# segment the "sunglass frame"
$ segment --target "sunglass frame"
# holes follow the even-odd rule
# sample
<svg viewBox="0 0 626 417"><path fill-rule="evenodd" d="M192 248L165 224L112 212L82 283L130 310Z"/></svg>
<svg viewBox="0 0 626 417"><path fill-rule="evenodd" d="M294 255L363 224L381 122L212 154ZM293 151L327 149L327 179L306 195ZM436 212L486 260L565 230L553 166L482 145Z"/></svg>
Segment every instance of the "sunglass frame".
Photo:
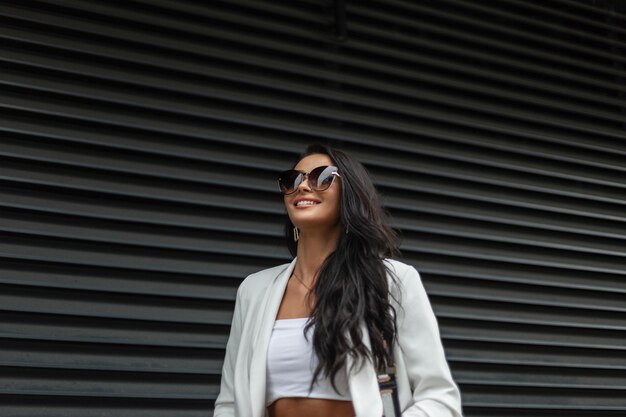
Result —
<svg viewBox="0 0 626 417"><path fill-rule="evenodd" d="M329 165L317 166L308 173L303 171L292 169L283 171L279 176L277 180L279 189L283 195L290 195L296 192L301 183L308 177L309 183L309 187L314 191L324 191L330 188L336 177L341 177L336 166ZM327 187L323 188L318 187L318 182L319 176L328 168L333 168L334 170L328 175L333 177ZM284 184L282 180L295 172L299 174L294 177L292 187L283 187ZM311 174L318 171L317 175L311 176ZM285 192L286 189L291 189L293 191Z"/></svg>

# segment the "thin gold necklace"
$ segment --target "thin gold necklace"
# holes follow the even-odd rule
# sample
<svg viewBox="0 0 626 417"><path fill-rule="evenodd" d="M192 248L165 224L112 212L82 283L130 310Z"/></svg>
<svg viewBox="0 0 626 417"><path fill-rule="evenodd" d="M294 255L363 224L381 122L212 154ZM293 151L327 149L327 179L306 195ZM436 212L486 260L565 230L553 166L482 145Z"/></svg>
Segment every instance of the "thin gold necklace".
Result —
<svg viewBox="0 0 626 417"><path fill-rule="evenodd" d="M312 288L306 285L295 273L294 271L293 274L300 283L307 288L310 292L312 289Z"/></svg>

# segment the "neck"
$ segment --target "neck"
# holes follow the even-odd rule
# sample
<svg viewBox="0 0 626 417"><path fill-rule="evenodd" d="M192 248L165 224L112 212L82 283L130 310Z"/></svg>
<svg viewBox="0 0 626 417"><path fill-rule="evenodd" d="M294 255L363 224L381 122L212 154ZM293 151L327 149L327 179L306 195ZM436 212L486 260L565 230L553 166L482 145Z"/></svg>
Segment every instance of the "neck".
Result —
<svg viewBox="0 0 626 417"><path fill-rule="evenodd" d="M300 230L297 253L297 259L294 271L297 276L309 287L313 287L317 278L317 274L324 260L336 249L340 234L340 228L335 226L332 230L324 229L306 229Z"/></svg>

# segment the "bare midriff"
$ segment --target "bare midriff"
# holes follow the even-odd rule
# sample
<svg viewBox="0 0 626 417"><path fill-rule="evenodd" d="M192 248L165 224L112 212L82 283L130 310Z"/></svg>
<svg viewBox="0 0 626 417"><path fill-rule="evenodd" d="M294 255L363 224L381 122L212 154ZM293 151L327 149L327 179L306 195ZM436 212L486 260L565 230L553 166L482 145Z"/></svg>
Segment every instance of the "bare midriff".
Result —
<svg viewBox="0 0 626 417"><path fill-rule="evenodd" d="M275 401L267 408L269 417L354 417L355 413L351 401L322 399L293 397L282 398Z"/></svg>

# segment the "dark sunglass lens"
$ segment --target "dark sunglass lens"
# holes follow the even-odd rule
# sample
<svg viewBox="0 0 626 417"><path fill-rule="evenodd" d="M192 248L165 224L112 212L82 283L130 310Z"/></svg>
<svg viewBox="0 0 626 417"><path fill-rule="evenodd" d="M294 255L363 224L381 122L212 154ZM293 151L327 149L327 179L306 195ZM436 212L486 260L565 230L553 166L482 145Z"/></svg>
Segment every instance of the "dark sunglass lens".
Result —
<svg viewBox="0 0 626 417"><path fill-rule="evenodd" d="M334 177L333 173L336 172L337 168L333 166L322 166L316 168L311 172L310 176L311 186L315 189L319 191L323 191L330 187Z"/></svg>
<svg viewBox="0 0 626 417"><path fill-rule="evenodd" d="M280 188L283 193L287 194L291 193L298 187L302 180L302 175L300 172L293 170L284 171L280 176L279 179Z"/></svg>

